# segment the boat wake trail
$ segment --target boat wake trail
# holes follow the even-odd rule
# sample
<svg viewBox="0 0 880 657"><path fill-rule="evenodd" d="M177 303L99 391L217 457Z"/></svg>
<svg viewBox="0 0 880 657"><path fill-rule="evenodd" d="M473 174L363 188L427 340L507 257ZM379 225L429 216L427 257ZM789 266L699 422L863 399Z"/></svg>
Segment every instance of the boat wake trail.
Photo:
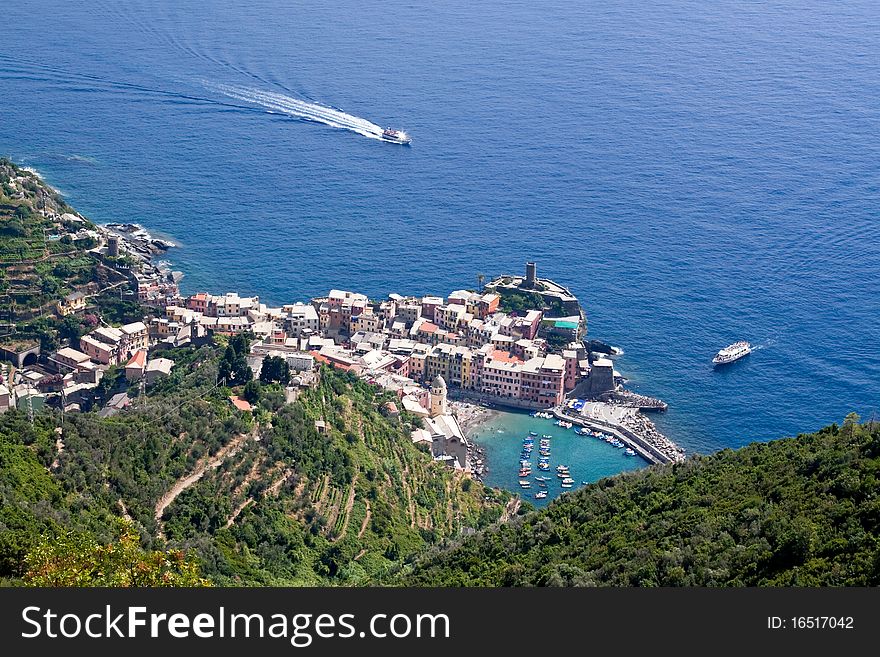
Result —
<svg viewBox="0 0 880 657"><path fill-rule="evenodd" d="M294 98L280 93L251 88L204 82L206 87L224 94L230 98L258 105L268 110L311 121L322 123L336 128L348 130L372 139L381 139L383 128L367 120L336 109Z"/></svg>

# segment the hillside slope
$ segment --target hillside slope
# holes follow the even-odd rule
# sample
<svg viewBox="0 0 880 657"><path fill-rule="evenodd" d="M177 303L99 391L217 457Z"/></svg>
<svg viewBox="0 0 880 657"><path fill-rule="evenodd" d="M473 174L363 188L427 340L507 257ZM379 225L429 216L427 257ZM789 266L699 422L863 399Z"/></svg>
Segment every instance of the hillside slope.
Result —
<svg viewBox="0 0 880 657"><path fill-rule="evenodd" d="M128 411L104 420L93 413L66 416L63 428L63 453L55 450L60 416L48 412L38 415L33 428L22 413L13 411L0 415L0 580L15 581L25 575L27 557L43 540L75 531L104 544L117 541L120 517L131 521L145 549L181 549L200 562L202 573L216 584L271 585L352 584L371 582L440 539L458 534L464 527L484 527L499 517L507 498L441 466L410 442L407 424L395 425L378 412L386 393L349 375L323 370L317 387L303 391L296 401L287 405L282 388L264 385L254 413L236 411L228 401L230 390L216 385L220 349L204 347L199 350L178 350L167 353L177 362L171 376ZM327 430L319 433L315 420L324 420Z"/></svg>
<svg viewBox="0 0 880 657"><path fill-rule="evenodd" d="M393 581L398 584L464 586L576 585L649 586L824 586L880 584L880 498L878 492L880 469L880 425L858 426L850 417L842 429L835 425L816 433L690 459L685 462L606 479L557 500L546 509L427 553Z"/></svg>

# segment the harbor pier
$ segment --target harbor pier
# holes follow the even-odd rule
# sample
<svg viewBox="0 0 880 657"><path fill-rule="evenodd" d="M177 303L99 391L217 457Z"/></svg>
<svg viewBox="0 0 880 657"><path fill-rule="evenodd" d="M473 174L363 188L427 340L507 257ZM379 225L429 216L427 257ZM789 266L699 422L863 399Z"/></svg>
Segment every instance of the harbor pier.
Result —
<svg viewBox="0 0 880 657"><path fill-rule="evenodd" d="M555 418L570 422L575 425L613 435L647 461L653 464L660 464L678 462L684 459L683 451L668 439L664 439L668 444L666 449L661 449L633 431L623 426L594 418L586 418L580 415L572 415L557 407L550 410Z"/></svg>

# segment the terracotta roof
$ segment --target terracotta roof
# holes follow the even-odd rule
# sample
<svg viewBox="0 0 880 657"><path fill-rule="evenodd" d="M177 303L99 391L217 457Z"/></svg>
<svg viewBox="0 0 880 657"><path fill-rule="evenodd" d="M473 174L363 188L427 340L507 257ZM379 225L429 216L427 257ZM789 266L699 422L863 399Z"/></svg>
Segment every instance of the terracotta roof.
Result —
<svg viewBox="0 0 880 657"><path fill-rule="evenodd" d="M142 368L145 366L146 360L146 351L142 350L138 350L130 360L125 367L136 366Z"/></svg>
<svg viewBox="0 0 880 657"><path fill-rule="evenodd" d="M497 361L513 363L519 363L523 362L521 359L508 353L508 352L501 350L494 350L492 353L491 358Z"/></svg>
<svg viewBox="0 0 880 657"><path fill-rule="evenodd" d="M234 396L230 396L230 400L236 409L243 411L251 411L252 407L250 403L243 399L237 396L232 395Z"/></svg>

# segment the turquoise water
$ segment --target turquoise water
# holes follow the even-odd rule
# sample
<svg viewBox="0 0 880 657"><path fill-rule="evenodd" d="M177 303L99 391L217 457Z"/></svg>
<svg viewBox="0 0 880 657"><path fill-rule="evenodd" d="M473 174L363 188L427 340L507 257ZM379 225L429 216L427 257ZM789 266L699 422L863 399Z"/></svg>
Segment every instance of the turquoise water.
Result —
<svg viewBox="0 0 880 657"><path fill-rule="evenodd" d="M443 294L477 284L476 273L521 272L526 259L538 261L539 275L558 279L582 298L593 336L626 349L616 365L638 391L662 397L671 406L657 427L689 451L707 452L820 428L855 410L867 417L880 403L880 75L880 4L875 0L776 0L765 2L678 0L603 3L445 0L435 4L399 0L255 1L215 0L44 0L3 3L5 29L0 45L0 152L38 169L79 209L99 222L138 221L181 242L168 256L185 275L184 290L239 291L278 305L345 287L380 297L390 292ZM298 117L304 101L341 108L378 125L407 129L414 139L410 148L366 137L363 122L339 128ZM710 367L713 353L739 338L760 346L754 354L721 372Z"/></svg>
<svg viewBox="0 0 880 657"><path fill-rule="evenodd" d="M501 412L493 420L477 427L471 435L473 441L485 448L487 462L490 470L482 481L489 485L521 493L523 497L535 506L544 506L565 490L573 491L582 486L583 481L591 483L605 477L646 466L646 462L638 456L630 457L626 456L623 449L616 448L597 438L580 436L571 429L564 429L555 425L553 420L530 417L527 413ZM531 431L536 432L535 445L531 455L532 476L528 478L533 484L529 490L523 490L519 485L519 463L523 440ZM545 434L551 435L550 471L542 472L537 468L540 437ZM570 489L562 489L556 474L556 465L567 465L576 484ZM547 482L548 498L541 500L534 499L534 494L540 490L534 477L543 475L552 478Z"/></svg>

